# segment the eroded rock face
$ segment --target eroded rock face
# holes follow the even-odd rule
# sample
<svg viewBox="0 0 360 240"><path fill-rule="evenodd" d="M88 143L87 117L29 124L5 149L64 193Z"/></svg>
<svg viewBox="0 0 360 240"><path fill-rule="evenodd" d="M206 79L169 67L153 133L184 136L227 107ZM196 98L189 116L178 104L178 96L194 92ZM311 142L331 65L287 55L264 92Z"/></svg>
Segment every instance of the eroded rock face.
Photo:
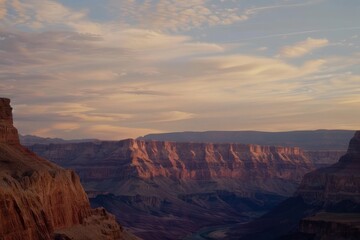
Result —
<svg viewBox="0 0 360 240"><path fill-rule="evenodd" d="M357 131L351 140L346 154L342 156L338 162L326 168L316 170L305 175L299 188L293 197L287 199L269 212L261 217L247 224L242 224L231 230L230 230L226 239L243 239L247 240L268 239L320 239L324 240L337 239L359 239L360 233L360 163L359 159L360 153L360 131Z"/></svg>
<svg viewBox="0 0 360 240"><path fill-rule="evenodd" d="M54 164L36 156L36 155L20 145L18 139L17 131L12 124L12 115L9 99L0 99L0 187L0 239L5 240L15 240L26 239L33 240L54 238L54 231L71 228L75 226L80 226L88 221L89 218L94 218L99 215L108 215L111 220L111 216L107 213L99 213L91 209L85 192L80 183L79 177L72 171L63 169ZM121 239L120 236L126 236L126 234L118 225L114 219L107 224L112 226L116 233L107 234L99 227L98 232L104 232L98 239ZM71 239L81 239L82 235L80 232L79 236Z"/></svg>
<svg viewBox="0 0 360 240"><path fill-rule="evenodd" d="M64 166L70 166L76 170L83 181L106 179L122 179L132 177L139 177L145 179L157 177L165 177L186 180L207 180L217 178L227 178L248 179L254 177L278 178L299 181L303 174L313 169L313 165L299 148L235 144L219 144L185 143L146 141L130 139L116 142L65 144L35 145L30 147L34 152Z"/></svg>
<svg viewBox="0 0 360 240"><path fill-rule="evenodd" d="M335 204L345 199L360 203L360 191L359 193L360 185L360 131L357 131L351 140L346 154L340 158L339 162L329 167L314 171L305 175L297 193L297 194L301 196L309 203L321 205Z"/></svg>
<svg viewBox="0 0 360 240"><path fill-rule="evenodd" d="M0 143L15 144L19 144L19 139L17 129L13 126L12 109L10 105L10 99L4 98L0 98Z"/></svg>
<svg viewBox="0 0 360 240"><path fill-rule="evenodd" d="M182 143L135 140L129 139L121 141L105 141L97 143L90 143L37 145L30 146L32 150L60 165L74 169L79 175L86 190L92 198L91 202L94 207L103 206L117 216L121 216L121 224L132 229L137 235L145 239L179 239L204 226L243 222L261 214L294 193L303 175L314 168L312 163L299 148L283 147L275 147L239 144Z"/></svg>

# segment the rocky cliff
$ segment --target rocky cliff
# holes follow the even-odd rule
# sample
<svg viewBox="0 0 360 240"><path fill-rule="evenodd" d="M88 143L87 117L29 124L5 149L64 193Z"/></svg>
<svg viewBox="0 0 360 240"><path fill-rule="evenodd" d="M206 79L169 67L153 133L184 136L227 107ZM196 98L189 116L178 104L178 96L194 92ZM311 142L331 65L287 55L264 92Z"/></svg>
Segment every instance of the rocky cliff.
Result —
<svg viewBox="0 0 360 240"><path fill-rule="evenodd" d="M294 196L287 199L263 216L247 224L239 225L235 227L227 233L225 239L248 239L255 240L284 239L315 240L319 239L323 240L342 239L360 239L360 131L357 131L350 141L346 154L342 156L338 162L328 167L315 170L305 175L299 187Z"/></svg>
<svg viewBox="0 0 360 240"><path fill-rule="evenodd" d="M0 143L4 143L10 145L20 145L19 140L18 133L17 129L13 126L12 109L10 105L10 99L2 98L0 98Z"/></svg>
<svg viewBox="0 0 360 240"><path fill-rule="evenodd" d="M204 226L218 224L226 224L246 221L267 211L286 197L292 195L304 174L314 169L312 163L298 147L276 147L240 144L183 143L152 141L147 141L128 139L127 140L64 144L34 145L29 147L41 156L45 157L60 165L74 169L79 175L83 184L91 199L93 206L102 206L118 216L123 216L120 220L123 225L131 228L140 236L146 239L169 239L180 238Z"/></svg>
<svg viewBox="0 0 360 240"><path fill-rule="evenodd" d="M320 204L331 205L343 200L350 200L360 204L360 131L357 131L351 140L346 154L340 158L339 162L329 167L316 170L305 175L297 192L298 195L303 197L306 202L314 204Z"/></svg>
<svg viewBox="0 0 360 240"><path fill-rule="evenodd" d="M303 180L296 194L303 198L305 202L314 206L320 207L321 211L313 216L305 218L300 221L300 233L313 236L314 239L360 239L360 131L357 131L354 136L350 141L346 154L341 157L338 163L326 168L316 170L305 175Z"/></svg>
<svg viewBox="0 0 360 240"><path fill-rule="evenodd" d="M305 173L313 169L313 165L299 148L262 146L256 145L234 144L213 144L146 141L129 139L124 141L112 142L65 144L34 145L30 148L38 154L64 166L68 166L76 170L84 182L111 179L127 179L134 177L145 179L152 179L158 177L164 177L172 179L185 180L239 179L248 180L255 180L280 179L295 182L300 181Z"/></svg>
<svg viewBox="0 0 360 240"><path fill-rule="evenodd" d="M95 210L90 208L88 199L77 175L72 171L63 169L37 156L19 144L19 138L16 129L13 125L12 113L9 99L0 98L0 240L14 240L27 239L31 240L46 239L125 239L131 238L116 222L114 217L101 209Z"/></svg>

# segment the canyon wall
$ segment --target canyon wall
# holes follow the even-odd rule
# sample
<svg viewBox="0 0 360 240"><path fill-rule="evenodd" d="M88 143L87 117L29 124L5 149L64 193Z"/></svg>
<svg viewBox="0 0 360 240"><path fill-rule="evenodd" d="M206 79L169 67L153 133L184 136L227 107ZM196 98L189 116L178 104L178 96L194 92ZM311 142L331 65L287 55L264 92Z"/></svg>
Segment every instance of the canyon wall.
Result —
<svg viewBox="0 0 360 240"><path fill-rule="evenodd" d="M357 131L351 140L346 154L342 156L338 162L329 167L316 170L305 175L297 192L298 195L303 197L308 203L319 204L332 204L345 199L360 203L360 131Z"/></svg>
<svg viewBox="0 0 360 240"><path fill-rule="evenodd" d="M225 239L249 239L253 240L268 239L321 239L325 240L336 239L360 239L360 131L356 131L349 144L346 153L334 164L328 167L315 170L305 175L298 189L293 197L287 199L263 216L247 224L239 225L227 232Z"/></svg>
<svg viewBox="0 0 360 240"><path fill-rule="evenodd" d="M50 162L37 156L33 153L19 144L19 139L16 128L14 127L9 99L0 98L0 222L0 240L14 240L27 239L32 240L45 239L66 239L70 236L74 239L132 239L116 222L114 217L103 210L91 209L87 196L80 183L79 177L72 170L65 170ZM76 231L80 227L91 230L92 234L88 234L87 231Z"/></svg>
<svg viewBox="0 0 360 240"><path fill-rule="evenodd" d="M225 224L248 221L270 209L287 197L292 195L298 186L303 175L315 168L303 151L295 147L279 147L239 144L183 143L138 140L128 139L120 141L108 141L64 144L34 145L29 147L41 156L49 159L58 164L75 170L79 175L87 193L91 198L92 205L96 207L102 206L119 217L121 224L132 229L137 235L146 239L168 239L181 238L201 227L217 224Z"/></svg>
<svg viewBox="0 0 360 240"><path fill-rule="evenodd" d="M295 184L299 182L304 174L315 168L300 148L284 147L276 147L239 144L215 144L162 142L127 139L120 141L105 141L98 143L91 143L36 145L30 146L31 150L48 159L61 165L74 169L80 176L84 183L115 179L119 181L134 178L147 179L164 178L185 181L208 181L216 179L237 179L247 181L249 185L258 185L260 190L263 184L269 183L273 180L287 181Z"/></svg>

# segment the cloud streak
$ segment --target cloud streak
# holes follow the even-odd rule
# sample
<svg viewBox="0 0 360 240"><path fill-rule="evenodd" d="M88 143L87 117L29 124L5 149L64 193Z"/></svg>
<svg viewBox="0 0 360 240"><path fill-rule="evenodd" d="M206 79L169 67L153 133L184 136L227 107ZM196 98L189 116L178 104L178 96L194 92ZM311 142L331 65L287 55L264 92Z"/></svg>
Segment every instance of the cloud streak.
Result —
<svg viewBox="0 0 360 240"><path fill-rule="evenodd" d="M306 40L293 44L295 45L286 46L281 49L279 53L280 57L291 58L295 58L303 56L318 48L321 48L327 46L330 42L326 39L321 39L307 38Z"/></svg>

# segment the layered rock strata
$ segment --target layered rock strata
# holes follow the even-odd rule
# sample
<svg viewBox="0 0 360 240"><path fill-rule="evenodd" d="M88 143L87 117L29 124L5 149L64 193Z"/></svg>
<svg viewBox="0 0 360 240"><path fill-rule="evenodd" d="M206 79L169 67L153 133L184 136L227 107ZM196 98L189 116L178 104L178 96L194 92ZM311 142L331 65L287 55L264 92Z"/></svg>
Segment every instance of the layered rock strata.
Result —
<svg viewBox="0 0 360 240"><path fill-rule="evenodd" d="M298 182L305 173L313 169L313 165L299 148L262 146L256 145L234 144L217 144L185 143L146 141L129 139L116 142L37 145L30 146L33 151L63 166L69 166L77 171L83 181L114 179L125 179L133 177L138 177L144 179L149 179L157 177L163 177L184 180L208 180L220 178L245 179L283 179Z"/></svg>
<svg viewBox="0 0 360 240"><path fill-rule="evenodd" d="M64 234L59 235L56 231L61 231L66 232L67 229L91 224L97 233L97 238L91 237L85 239L122 239L131 238L116 222L113 216L104 211L91 209L87 196L80 183L79 177L72 170L65 170L50 162L37 156L19 144L19 140L16 129L13 125L12 113L9 99L0 98L0 219L0 240L15 240L26 239L30 240L47 239L67 239L68 235ZM84 233L73 231L75 233L71 239L84 239ZM99 219L97 224L92 224L90 220L94 218ZM106 228L100 224L102 219L106 219Z"/></svg>
<svg viewBox="0 0 360 240"><path fill-rule="evenodd" d="M297 192L298 195L303 197L306 202L313 204L320 204L331 205L346 199L360 204L360 131L357 131L351 140L346 154L340 158L339 162L329 167L316 170L305 175Z"/></svg>
<svg viewBox="0 0 360 240"><path fill-rule="evenodd" d="M318 169L305 175L294 197L288 198L268 213L248 224L239 225L228 232L225 239L249 239L253 240L286 239L304 239L312 240L319 239L323 240L342 239L360 239L360 131L357 131L350 141L348 149L345 155L343 155L337 163L325 168Z"/></svg>
<svg viewBox="0 0 360 240"><path fill-rule="evenodd" d="M246 221L267 211L286 197L293 194L304 174L314 169L312 163L299 148L235 144L185 143L150 141L128 139L120 141L109 141L68 144L33 145L30 148L41 156L45 157L60 165L74 169L79 175L86 190L92 198L91 202L95 207L102 206L121 218L121 224L130 228L138 235L146 239L172 239L181 238L201 227L217 224L226 224Z"/></svg>

